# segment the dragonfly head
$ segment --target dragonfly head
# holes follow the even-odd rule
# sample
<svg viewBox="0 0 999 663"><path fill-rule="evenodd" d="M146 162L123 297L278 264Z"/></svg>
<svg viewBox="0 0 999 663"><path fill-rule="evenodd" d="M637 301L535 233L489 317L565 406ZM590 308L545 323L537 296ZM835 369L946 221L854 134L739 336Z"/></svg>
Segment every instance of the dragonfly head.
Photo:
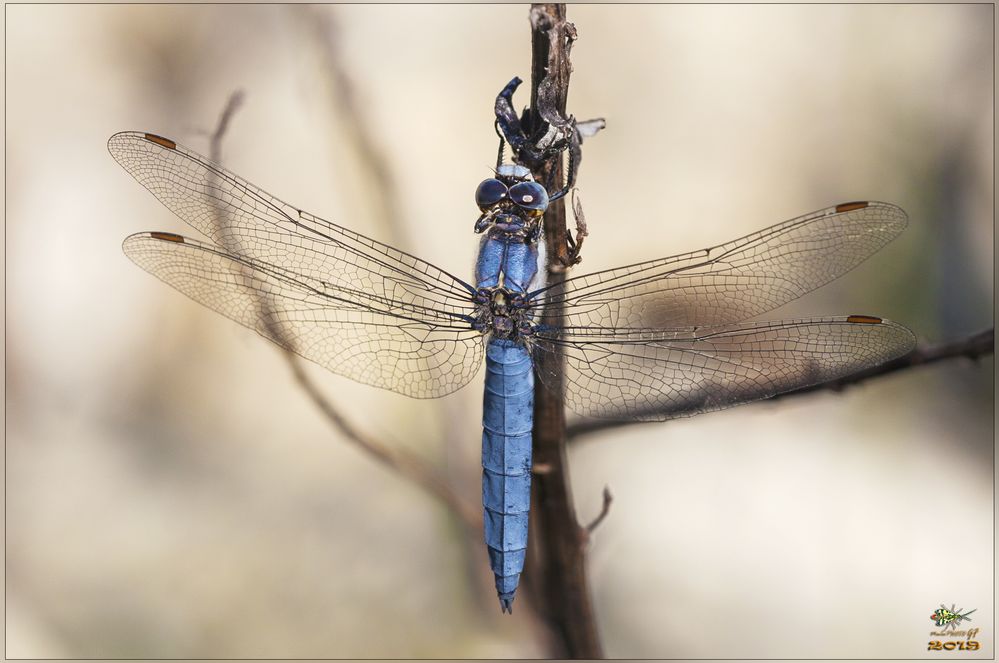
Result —
<svg viewBox="0 0 999 663"><path fill-rule="evenodd" d="M529 170L522 166L509 164L504 164L497 169L495 177L486 179L479 184L475 194L476 203L482 213L475 225L475 231L480 233L491 227L495 228L505 234L524 234L526 239L528 232L536 227L549 204L549 195L542 185L534 181Z"/></svg>

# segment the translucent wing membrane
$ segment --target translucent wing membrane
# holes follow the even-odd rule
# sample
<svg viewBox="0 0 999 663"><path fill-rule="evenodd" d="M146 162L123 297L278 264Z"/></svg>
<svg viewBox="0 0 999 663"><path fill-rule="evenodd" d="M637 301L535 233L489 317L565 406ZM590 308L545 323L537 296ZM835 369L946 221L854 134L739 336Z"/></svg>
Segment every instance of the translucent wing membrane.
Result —
<svg viewBox="0 0 999 663"><path fill-rule="evenodd" d="M348 378L415 397L438 397L465 385L479 368L482 351L480 334L470 329L473 287L426 262L288 205L216 164L166 138L134 131L112 135L107 147L116 160L168 208L212 241L209 245L169 233L143 233L127 238L122 248L140 266L192 298L254 330L269 339Z"/></svg>
<svg viewBox="0 0 999 663"><path fill-rule="evenodd" d="M136 132L121 132L109 138L108 149L117 162L174 213L228 253L322 282L330 290L364 291L372 297L401 304L415 313L456 317L469 314L469 301L475 290L465 282L420 259L288 205L204 157L162 137Z"/></svg>
<svg viewBox="0 0 999 663"><path fill-rule="evenodd" d="M766 313L837 278L862 262L899 234L908 222L904 211L893 205L879 202L849 203L814 212L717 247L568 279L536 294L536 298L564 307L564 324L569 327L627 328L675 328L736 323ZM542 325L554 313L540 313Z"/></svg>
<svg viewBox="0 0 999 663"><path fill-rule="evenodd" d="M914 346L913 334L895 323L865 316L770 322L746 322L843 275L899 234L907 224L904 211L887 203L857 202L821 210L717 247L564 280L532 295L537 326L530 341L536 357L565 356L564 372L556 373L554 361L539 362L538 375L551 386L562 389L570 409L587 416L660 420L722 408L850 374L904 354ZM127 132L114 135L107 146L116 160L172 211L211 240L208 244L170 233L141 233L125 239L124 250L136 263L185 294L275 342L348 378L415 397L438 397L465 385L479 369L483 350L481 333L473 329L474 287L424 261L288 205L174 141L150 134Z"/></svg>
<svg viewBox="0 0 999 663"><path fill-rule="evenodd" d="M906 213L892 204L859 201L824 209L712 248L564 280L533 296L551 307L538 313L539 328L535 338L535 353L561 353L565 359L564 377L538 372L544 381L564 391L567 405L578 413L593 417L663 420L722 408L840 377L907 353L915 342L910 331L894 323L864 316L769 322L745 322L799 297L846 273L897 236L906 227Z"/></svg>
<svg viewBox="0 0 999 663"><path fill-rule="evenodd" d="M410 298L402 302L356 288L335 288L327 281L307 278L279 266L228 253L217 247L173 234L156 232L132 235L123 242L124 252L138 265L196 301L244 325L272 341L345 377L414 397L423 398L442 396L463 386L476 374L482 358L482 335L451 315L434 314L426 307L415 307Z"/></svg>
<svg viewBox="0 0 999 663"><path fill-rule="evenodd" d="M539 369L539 376L550 386L563 391L568 407L579 414L601 418L659 421L728 407L851 374L905 354L914 347L915 339L906 328L886 320L863 316L665 329L604 329L566 328L539 332L535 340L535 353L561 353L565 358L564 374L560 377ZM537 366L549 366L553 362L538 362Z"/></svg>

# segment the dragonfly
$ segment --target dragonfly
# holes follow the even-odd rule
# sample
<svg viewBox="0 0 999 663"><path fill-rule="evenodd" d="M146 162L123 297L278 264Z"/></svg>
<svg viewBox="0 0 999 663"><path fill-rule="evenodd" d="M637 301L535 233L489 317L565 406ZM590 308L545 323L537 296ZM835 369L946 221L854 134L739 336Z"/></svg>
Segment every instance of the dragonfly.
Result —
<svg viewBox="0 0 999 663"><path fill-rule="evenodd" d="M479 212L473 229L482 235L472 283L412 255L290 205L173 140L152 133L122 132L109 138L108 149L115 160L163 204L205 237L204 241L161 230L127 236L122 249L133 262L182 293L293 352L351 380L419 399L442 397L470 383L485 359L482 449L482 486L485 540L502 612L510 612L525 560L530 502L534 375L580 416L657 421L725 408L845 376L906 354L914 347L914 335L902 325L869 314L770 321L756 318L841 276L876 252L905 229L907 215L896 205L872 201L846 203L813 212L718 246L546 283L542 215L560 191L550 194L522 165L497 163L494 175L479 184L474 196Z"/></svg>

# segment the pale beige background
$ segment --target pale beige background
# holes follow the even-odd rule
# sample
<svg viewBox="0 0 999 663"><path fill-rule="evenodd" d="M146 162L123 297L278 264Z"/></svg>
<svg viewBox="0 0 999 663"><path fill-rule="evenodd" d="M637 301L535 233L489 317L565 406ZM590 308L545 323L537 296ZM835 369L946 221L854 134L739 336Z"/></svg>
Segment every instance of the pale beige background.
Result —
<svg viewBox="0 0 999 663"><path fill-rule="evenodd" d="M225 141L225 164L279 197L463 274L469 272L474 252L472 192L493 161L492 97L513 74L529 75L527 7L29 6L6 7L6 462L7 655L133 657L545 656L528 610L504 618L494 606L484 548L466 544L439 505L347 444L298 391L278 351L255 335L196 305L134 267L118 249L123 236L141 230L190 231L117 167L103 146L114 131L136 128L168 135L202 152L228 93L239 87L248 95ZM579 273L715 244L810 210L852 199L882 199L902 205L912 219L906 234L852 274L774 315L870 313L897 319L931 342L957 338L991 325L993 292L992 8L988 6L682 6L570 6L579 33L569 107L577 117L605 116L609 129L586 145L580 183L591 231ZM572 482L582 518L596 514L604 484L616 495L612 513L594 538L590 566L595 605L608 655L639 657L915 657L925 655L931 613L942 601L973 609L987 656L992 656L992 358L923 368L856 389L602 434L571 449ZM481 379L440 402L417 402L308 367L323 389L366 432L424 455L476 502ZM407 208L394 229L377 222L375 198L349 146L326 58L331 47L353 80Z"/></svg>

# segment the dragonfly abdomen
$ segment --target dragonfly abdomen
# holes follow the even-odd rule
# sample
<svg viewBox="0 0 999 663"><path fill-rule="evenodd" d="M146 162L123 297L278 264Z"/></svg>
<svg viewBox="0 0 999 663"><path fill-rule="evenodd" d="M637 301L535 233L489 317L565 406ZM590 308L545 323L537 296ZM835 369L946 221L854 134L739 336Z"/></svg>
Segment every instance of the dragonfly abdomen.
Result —
<svg viewBox="0 0 999 663"><path fill-rule="evenodd" d="M485 538L502 610L512 612L512 603L526 555L530 495L533 410L533 372L530 354L524 346L512 340L493 338L488 345L486 355L486 374L483 413L483 497Z"/></svg>

